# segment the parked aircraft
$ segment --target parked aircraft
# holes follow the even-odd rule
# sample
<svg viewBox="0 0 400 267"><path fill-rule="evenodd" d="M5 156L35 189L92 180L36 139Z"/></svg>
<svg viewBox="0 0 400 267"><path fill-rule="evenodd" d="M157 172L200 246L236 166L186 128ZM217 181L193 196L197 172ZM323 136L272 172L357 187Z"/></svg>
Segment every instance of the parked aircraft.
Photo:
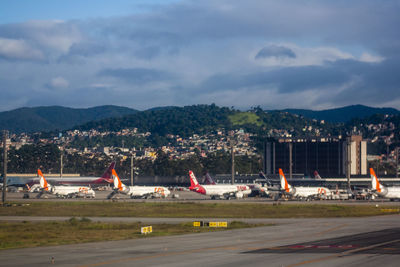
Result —
<svg viewBox="0 0 400 267"><path fill-rule="evenodd" d="M93 187L109 185L113 182L111 175L111 171L115 166L115 162L112 162L104 173L101 177L47 177L47 181L53 185L80 185L89 186L89 185ZM22 177L7 177L7 186L18 186L25 187L23 186L28 185L31 187L36 184L40 184L40 177L32 177L28 178Z"/></svg>
<svg viewBox="0 0 400 267"><path fill-rule="evenodd" d="M197 180L193 172L189 170L189 174L191 185L189 188L191 191L196 192L200 194L207 195L211 196L211 199L215 199L220 198L229 199L234 197L237 198L243 198L246 192L251 192L251 189L246 185L232 185L226 184L204 185L200 185Z"/></svg>
<svg viewBox="0 0 400 267"><path fill-rule="evenodd" d="M321 198L322 196L326 197L331 195L331 193L329 189L325 187L294 187L290 185L287 181L283 172L279 167L279 171L281 186L281 190L282 190L284 194L289 195L296 198L304 199L317 198Z"/></svg>
<svg viewBox="0 0 400 267"><path fill-rule="evenodd" d="M204 184L209 185L213 185L217 184L215 182L211 177L208 172L207 172L205 176L205 179L203 181Z"/></svg>
<svg viewBox="0 0 400 267"><path fill-rule="evenodd" d="M115 194L120 193L128 195L132 198L149 198L160 197L164 198L169 196L170 195L170 191L166 187L160 186L127 186L121 182L121 181L115 170L113 168L112 173L114 185L114 191L107 197L108 199L112 198Z"/></svg>
<svg viewBox="0 0 400 267"><path fill-rule="evenodd" d="M372 185L372 192L376 194L380 197L387 198L393 201L396 199L400 199L400 187L393 186L391 187L387 187L381 184L374 171L373 168L370 168L371 181Z"/></svg>
<svg viewBox="0 0 400 267"><path fill-rule="evenodd" d="M55 195L60 198L84 197L89 197L93 198L95 197L95 193L92 188L85 186L53 186L48 183L40 169L38 169L38 175L40 178L40 183L41 191L37 196L37 198L40 198L43 193L49 193Z"/></svg>
<svg viewBox="0 0 400 267"><path fill-rule="evenodd" d="M239 187L244 195L245 196L247 196L251 194L253 190L255 190L260 191L265 189L266 188L261 189L261 186L257 184L228 184L230 185L239 186ZM205 175L204 184L207 185L217 185L217 184L214 180L209 174L208 171ZM242 186L246 186L249 188L247 189L244 187ZM263 190L262 192L264 192Z"/></svg>
<svg viewBox="0 0 400 267"><path fill-rule="evenodd" d="M315 170L314 173L314 178L317 179L322 179L317 170Z"/></svg>

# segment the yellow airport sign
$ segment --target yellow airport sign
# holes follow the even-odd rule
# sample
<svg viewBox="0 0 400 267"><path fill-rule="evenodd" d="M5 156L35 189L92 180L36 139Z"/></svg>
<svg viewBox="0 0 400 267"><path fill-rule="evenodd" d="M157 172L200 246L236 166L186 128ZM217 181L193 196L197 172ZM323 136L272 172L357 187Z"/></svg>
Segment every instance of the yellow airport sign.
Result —
<svg viewBox="0 0 400 267"><path fill-rule="evenodd" d="M193 221L193 226L196 227L203 227L201 226L208 227L221 227L225 228L228 227L228 222L225 221L221 222L207 222L199 221L195 221L194 223Z"/></svg>
<svg viewBox="0 0 400 267"><path fill-rule="evenodd" d="M141 227L141 234L145 234L152 233L152 226L148 226L144 227Z"/></svg>
<svg viewBox="0 0 400 267"><path fill-rule="evenodd" d="M224 227L224 228L228 227L228 223L226 222L218 222L218 227Z"/></svg>
<svg viewBox="0 0 400 267"><path fill-rule="evenodd" d="M198 221L194 221L196 222L193 222L193 226L195 227L199 227L202 226L202 222Z"/></svg>
<svg viewBox="0 0 400 267"><path fill-rule="evenodd" d="M217 222L209 222L209 227L217 227Z"/></svg>

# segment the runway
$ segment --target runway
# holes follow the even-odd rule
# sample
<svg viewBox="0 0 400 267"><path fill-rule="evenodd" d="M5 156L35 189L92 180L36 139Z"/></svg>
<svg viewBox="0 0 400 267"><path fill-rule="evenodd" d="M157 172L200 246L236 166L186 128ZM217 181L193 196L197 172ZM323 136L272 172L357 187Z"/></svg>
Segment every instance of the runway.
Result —
<svg viewBox="0 0 400 267"><path fill-rule="evenodd" d="M0 266L46 266L51 265L52 258L56 266L170 266L345 266L397 266L400 261L400 215L395 215L387 216L356 218L302 219L269 219L277 225L256 228L175 236L147 238L132 240L104 242L41 248L32 248L0 251Z"/></svg>

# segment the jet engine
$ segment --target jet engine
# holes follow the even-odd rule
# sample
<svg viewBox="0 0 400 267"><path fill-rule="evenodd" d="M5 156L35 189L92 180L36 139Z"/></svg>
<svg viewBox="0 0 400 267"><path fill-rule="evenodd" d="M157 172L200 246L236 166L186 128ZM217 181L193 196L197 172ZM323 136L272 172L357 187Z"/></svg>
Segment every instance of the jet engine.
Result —
<svg viewBox="0 0 400 267"><path fill-rule="evenodd" d="M239 198L243 198L244 195L242 191L238 191L240 192L236 192L235 197L239 199Z"/></svg>
<svg viewBox="0 0 400 267"><path fill-rule="evenodd" d="M388 192L388 189L385 187L381 186L381 192L379 192L375 191L376 194L381 197L385 196Z"/></svg>

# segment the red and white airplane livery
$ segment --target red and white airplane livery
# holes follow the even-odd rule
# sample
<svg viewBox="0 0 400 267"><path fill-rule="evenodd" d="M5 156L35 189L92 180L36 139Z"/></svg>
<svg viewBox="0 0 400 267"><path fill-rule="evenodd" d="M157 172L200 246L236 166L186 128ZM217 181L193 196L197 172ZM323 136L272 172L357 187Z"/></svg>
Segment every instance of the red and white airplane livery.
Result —
<svg viewBox="0 0 400 267"><path fill-rule="evenodd" d="M114 194L119 193L125 194L131 197L132 198L164 198L169 196L170 195L170 191L166 187L160 186L127 186L121 182L121 181L115 170L113 168L112 173L114 184L114 191L106 198L111 198Z"/></svg>
<svg viewBox="0 0 400 267"><path fill-rule="evenodd" d="M370 168L370 172L373 192L379 196L380 197L387 198L393 201L396 199L400 199L400 187L394 187L396 186L391 187L387 187L382 185L376 175L373 169L374 168Z"/></svg>
<svg viewBox="0 0 400 267"><path fill-rule="evenodd" d="M281 185L281 189L285 195L286 194L292 196L296 198L300 198L305 199L315 197L320 197L324 195L326 197L331 195L331 191L328 188L324 187L294 187L290 185L287 181L283 172L279 167L279 172Z"/></svg>
<svg viewBox="0 0 400 267"><path fill-rule="evenodd" d="M251 190L249 186L245 185L238 185L220 184L200 185L197 180L193 172L189 170L189 178L190 176L191 185L189 188L191 191L199 193L199 194L208 195L213 199L218 199L242 198L246 195L250 194Z"/></svg>

